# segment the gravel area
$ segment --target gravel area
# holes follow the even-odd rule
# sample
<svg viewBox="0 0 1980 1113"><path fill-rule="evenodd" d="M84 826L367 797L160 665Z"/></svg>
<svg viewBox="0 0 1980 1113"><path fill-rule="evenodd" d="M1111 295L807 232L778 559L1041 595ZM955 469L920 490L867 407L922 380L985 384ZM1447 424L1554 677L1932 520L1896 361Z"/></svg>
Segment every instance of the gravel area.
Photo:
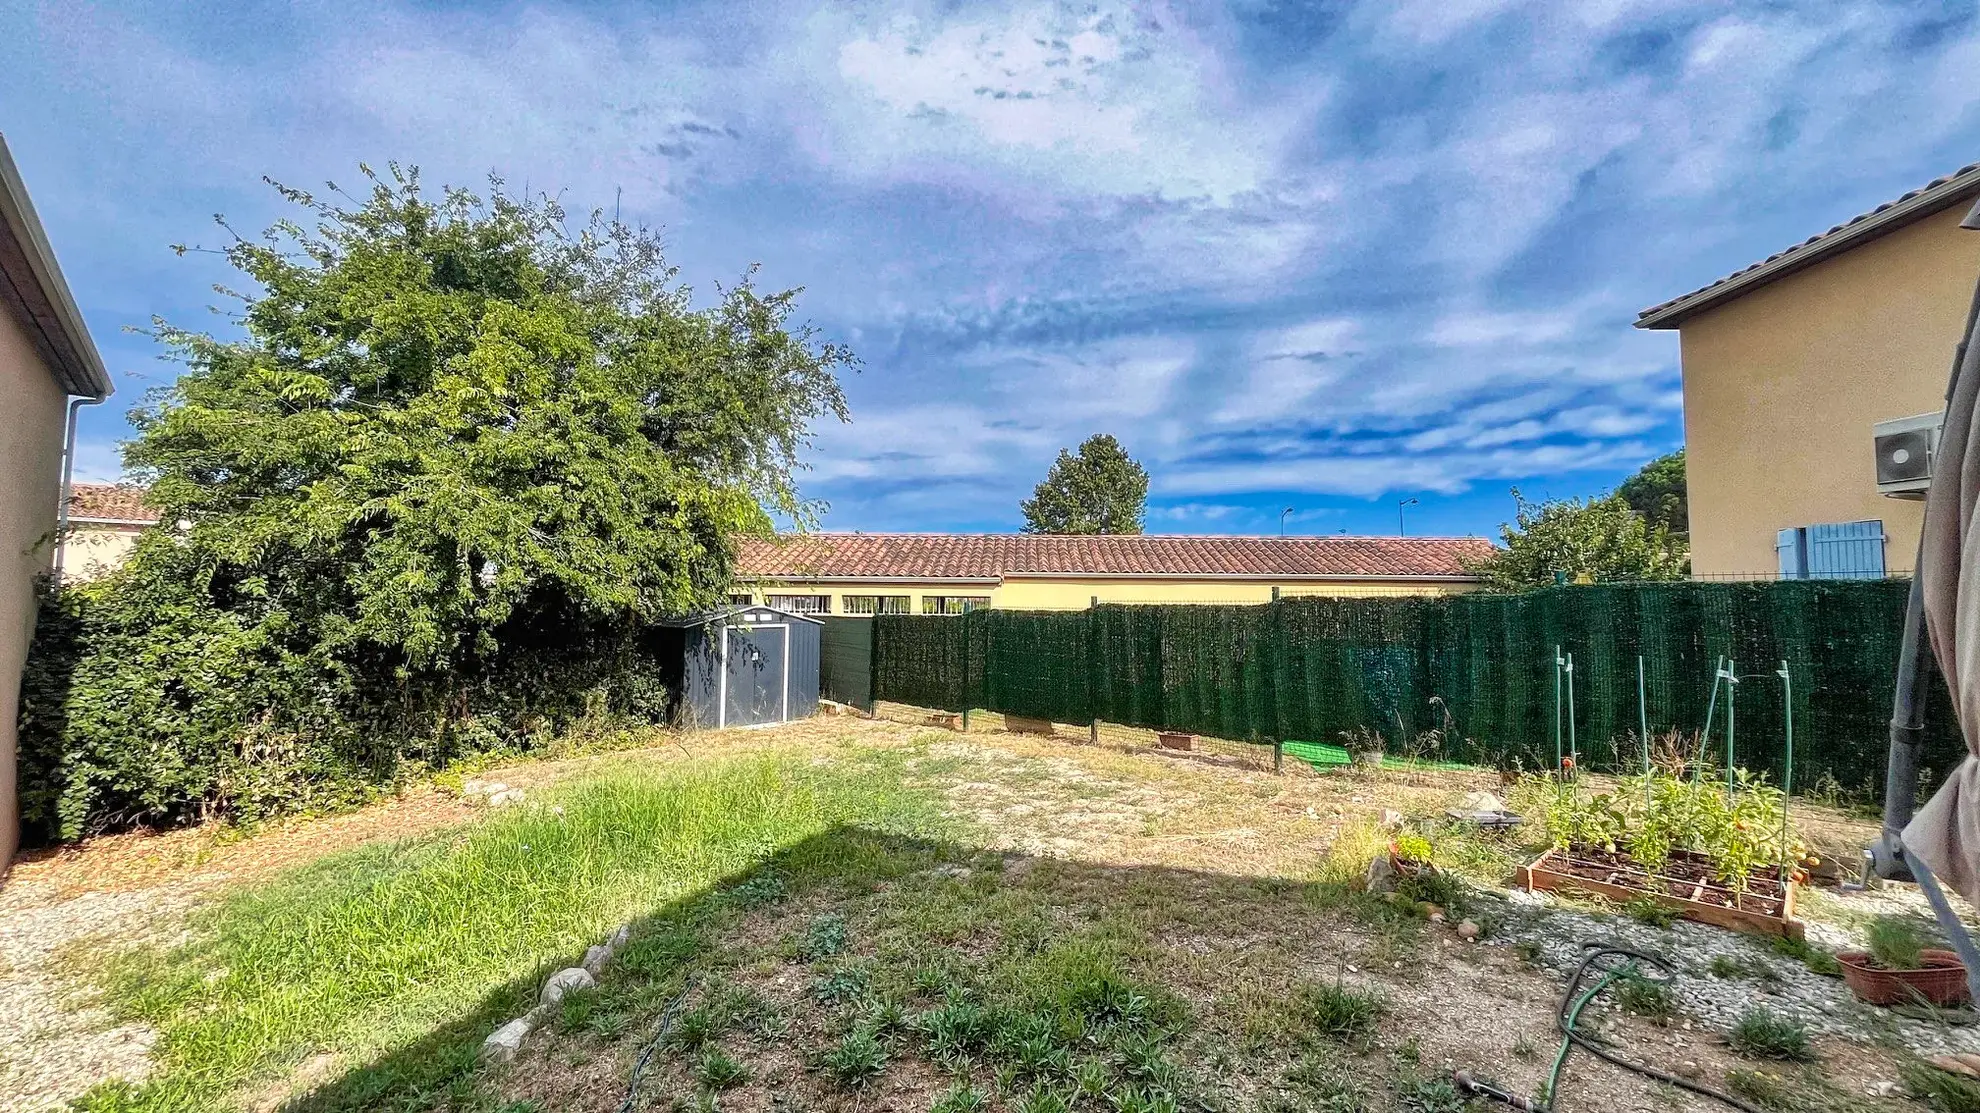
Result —
<svg viewBox="0 0 1980 1113"><path fill-rule="evenodd" d="M65 898L53 885L13 882L0 886L0 1018L0 1112L25 1113L59 1109L102 1080L143 1078L149 1066L147 1055L155 1034L146 1026L117 1023L59 970L64 953L91 938L116 938L121 944L177 932L184 913L198 896L197 887L183 884L118 892L87 893Z"/></svg>
<svg viewBox="0 0 1980 1113"><path fill-rule="evenodd" d="M1777 954L1769 940L1683 920L1663 929L1619 915L1599 914L1563 906L1549 894L1514 891L1507 895L1505 917L1497 929L1499 938L1534 943L1539 964L1566 973L1581 963L1584 941L1610 942L1670 959L1675 970L1670 986L1681 1014L1711 1031L1729 1031L1746 1012L1759 1006L1801 1022L1812 1032L1889 1046L1898 1045L1924 1055L1980 1051L1980 1026L1937 1025L1858 1002L1840 979L1819 975L1794 958ZM1855 944L1847 930L1810 920L1810 942L1831 949ZM1860 894L1834 899L1851 902L1861 896L1879 912L1910 904L1894 892L1884 896ZM1714 959L1723 957L1739 965L1742 974L1719 978L1709 971Z"/></svg>

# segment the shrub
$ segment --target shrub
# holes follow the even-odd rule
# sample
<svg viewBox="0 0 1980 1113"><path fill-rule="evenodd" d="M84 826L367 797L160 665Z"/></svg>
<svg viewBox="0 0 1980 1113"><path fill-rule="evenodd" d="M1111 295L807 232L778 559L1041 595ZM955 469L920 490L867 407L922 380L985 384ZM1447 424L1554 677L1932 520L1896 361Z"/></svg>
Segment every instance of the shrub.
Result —
<svg viewBox="0 0 1980 1113"><path fill-rule="evenodd" d="M241 273L234 339L159 324L153 333L185 370L133 412L124 459L166 524L146 532L120 571L50 597L22 688L20 785L28 838L63 841L111 827L259 817L350 802L402 776L470 754L535 747L577 724L659 720L667 695L641 639L647 623L723 599L733 563L731 536L769 531L769 509L810 520L791 477L811 421L846 413L833 372L852 356L788 324L792 294L760 294L745 280L697 310L663 259L657 234L594 218L573 231L557 203L450 189L430 200L415 174L395 167L348 208L277 186L300 211L259 237L234 237L221 253Z"/></svg>
<svg viewBox="0 0 1980 1113"><path fill-rule="evenodd" d="M1764 1008L1754 1008L1743 1014L1729 1033L1728 1042L1737 1051L1750 1056L1799 1062L1813 1061L1814 1055L1805 1026Z"/></svg>

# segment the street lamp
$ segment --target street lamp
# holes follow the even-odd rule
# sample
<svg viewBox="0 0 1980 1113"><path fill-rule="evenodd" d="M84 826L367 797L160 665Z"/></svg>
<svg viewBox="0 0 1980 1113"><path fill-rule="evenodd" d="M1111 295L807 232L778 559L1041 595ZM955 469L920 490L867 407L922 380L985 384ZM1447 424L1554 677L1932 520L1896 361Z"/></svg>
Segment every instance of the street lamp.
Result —
<svg viewBox="0 0 1980 1113"><path fill-rule="evenodd" d="M1404 517L1405 509L1409 506L1419 504L1419 499L1414 497L1398 501L1398 535L1403 536L1407 534L1404 525Z"/></svg>
<svg viewBox="0 0 1980 1113"><path fill-rule="evenodd" d="M1281 511L1279 518L1279 526L1281 539L1285 537L1285 528L1287 516L1294 512L1294 508L1288 507Z"/></svg>

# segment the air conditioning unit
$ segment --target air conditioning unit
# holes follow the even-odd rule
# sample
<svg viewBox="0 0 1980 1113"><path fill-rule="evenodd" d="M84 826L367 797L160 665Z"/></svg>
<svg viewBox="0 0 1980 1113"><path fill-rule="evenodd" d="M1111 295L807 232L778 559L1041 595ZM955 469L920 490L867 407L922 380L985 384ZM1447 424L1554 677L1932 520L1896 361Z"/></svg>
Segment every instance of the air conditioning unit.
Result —
<svg viewBox="0 0 1980 1113"><path fill-rule="evenodd" d="M1929 485L1943 418L1942 411L1875 423L1873 427L1877 486L1880 493L1897 498L1922 499Z"/></svg>

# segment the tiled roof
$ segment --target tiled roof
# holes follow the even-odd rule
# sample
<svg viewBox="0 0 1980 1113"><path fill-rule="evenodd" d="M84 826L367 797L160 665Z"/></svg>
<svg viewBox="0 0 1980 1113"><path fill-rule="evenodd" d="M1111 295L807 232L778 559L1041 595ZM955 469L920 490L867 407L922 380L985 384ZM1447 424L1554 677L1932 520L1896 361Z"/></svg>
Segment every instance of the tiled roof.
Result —
<svg viewBox="0 0 1980 1113"><path fill-rule="evenodd" d="M1635 327L1643 328L1672 328L1685 317L1837 253L1980 194L1980 163L1974 163L1851 219L1706 286L1641 311Z"/></svg>
<svg viewBox="0 0 1980 1113"><path fill-rule="evenodd" d="M1478 559L1492 552L1492 543L1480 538L1392 537L1293 537L1098 535L1094 536L822 533L778 540L744 539L740 549L738 574L749 579L855 578L944 579L995 579L1011 575L1313 577L1463 577L1462 558Z"/></svg>
<svg viewBox="0 0 1980 1113"><path fill-rule="evenodd" d="M136 486L77 482L71 485L69 516L71 520L101 520L135 522L155 522L158 518L158 512L144 504L145 488Z"/></svg>

